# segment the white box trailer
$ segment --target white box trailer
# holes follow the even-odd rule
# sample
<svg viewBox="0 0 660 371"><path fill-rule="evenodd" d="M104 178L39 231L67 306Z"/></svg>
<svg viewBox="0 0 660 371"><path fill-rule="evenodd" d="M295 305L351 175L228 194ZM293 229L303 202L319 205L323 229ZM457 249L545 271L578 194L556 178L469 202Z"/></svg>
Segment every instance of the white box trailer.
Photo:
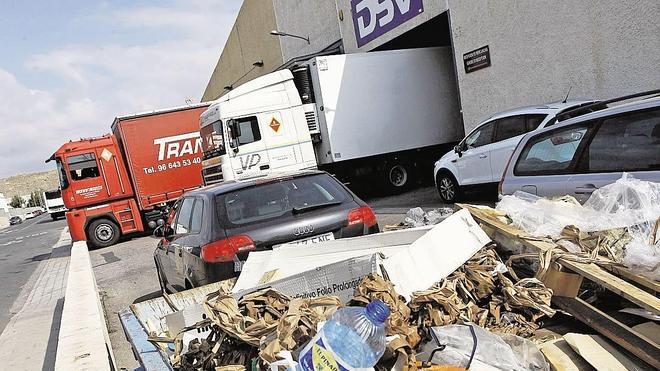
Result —
<svg viewBox="0 0 660 371"><path fill-rule="evenodd" d="M345 179L376 173L383 176L384 183L395 190L405 188L412 180L416 170L427 165L430 173L431 163L463 137L454 69L450 48L424 48L355 54L319 56L287 70L276 71L241 85L216 101L201 115L200 124L205 146L203 173L206 184L232 179L245 179L264 175L272 171L286 171L318 167Z"/></svg>

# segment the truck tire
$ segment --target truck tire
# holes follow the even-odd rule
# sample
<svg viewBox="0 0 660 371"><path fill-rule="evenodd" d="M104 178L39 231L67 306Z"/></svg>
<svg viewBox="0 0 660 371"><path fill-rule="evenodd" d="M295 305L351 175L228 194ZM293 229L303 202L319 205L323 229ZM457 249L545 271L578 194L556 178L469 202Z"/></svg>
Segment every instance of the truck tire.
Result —
<svg viewBox="0 0 660 371"><path fill-rule="evenodd" d="M110 246L116 243L120 236L120 231L118 226L112 221L108 219L102 218L94 221L87 227L87 236L88 240L92 246L98 248Z"/></svg>
<svg viewBox="0 0 660 371"><path fill-rule="evenodd" d="M398 194L408 189L413 182L413 166L409 163L398 161L394 161L392 162L388 162L385 167L384 176L385 186L388 193L394 194Z"/></svg>
<svg viewBox="0 0 660 371"><path fill-rule="evenodd" d="M458 201L461 195L461 191L459 186L452 174L447 171L442 171L438 173L436 180L436 185L441 199L446 203L454 203Z"/></svg>
<svg viewBox="0 0 660 371"><path fill-rule="evenodd" d="M58 216L54 214L51 214L51 219L54 221L58 220Z"/></svg>

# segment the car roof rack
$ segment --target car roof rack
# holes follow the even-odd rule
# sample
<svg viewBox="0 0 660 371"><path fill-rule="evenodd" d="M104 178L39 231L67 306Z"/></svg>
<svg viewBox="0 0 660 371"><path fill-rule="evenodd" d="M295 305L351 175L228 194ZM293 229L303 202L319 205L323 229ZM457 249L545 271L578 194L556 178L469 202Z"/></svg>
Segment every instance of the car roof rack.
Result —
<svg viewBox="0 0 660 371"><path fill-rule="evenodd" d="M554 118L555 122L564 120L585 114L605 109L609 107L608 105L612 103L624 101L636 98L646 97L642 99L648 99L660 96L660 89L647 91L633 94L619 97L607 100L600 101L573 109L568 110L559 114Z"/></svg>

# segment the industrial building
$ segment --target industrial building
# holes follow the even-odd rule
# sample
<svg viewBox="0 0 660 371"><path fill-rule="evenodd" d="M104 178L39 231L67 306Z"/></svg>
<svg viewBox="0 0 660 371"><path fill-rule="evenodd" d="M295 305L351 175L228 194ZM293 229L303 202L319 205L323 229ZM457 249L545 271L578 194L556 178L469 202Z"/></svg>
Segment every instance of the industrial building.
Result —
<svg viewBox="0 0 660 371"><path fill-rule="evenodd" d="M656 0L587 0L583 1L511 0L451 0L441 1L419 0L245 0L202 97L202 101L216 99L235 87L258 76L290 66L319 54L354 53L448 45L452 51L462 119L466 132L493 113L514 107L563 100L569 90L572 97L608 98L660 87L660 3Z"/></svg>

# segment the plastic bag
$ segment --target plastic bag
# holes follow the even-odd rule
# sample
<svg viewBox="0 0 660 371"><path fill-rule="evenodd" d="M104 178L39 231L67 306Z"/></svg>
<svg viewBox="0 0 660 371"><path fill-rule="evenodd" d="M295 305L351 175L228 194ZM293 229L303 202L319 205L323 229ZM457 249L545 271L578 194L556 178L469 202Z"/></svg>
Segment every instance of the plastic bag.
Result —
<svg viewBox="0 0 660 371"><path fill-rule="evenodd" d="M490 332L472 323L457 325L450 325L439 327L431 327L432 335L438 342L432 341L424 345L422 352L418 354L417 359L426 361L439 344L446 345L443 350L435 352L431 360L434 365L449 365L476 370L549 370L549 367L543 355L532 342L518 336L507 334L505 336ZM474 348L474 355L471 356Z"/></svg>
<svg viewBox="0 0 660 371"><path fill-rule="evenodd" d="M413 227L418 227L428 225L433 225L437 224L449 216L453 214L453 210L447 207L443 208L434 209L426 212L420 207L416 207L410 209L406 214L404 221L405 225Z"/></svg>
<svg viewBox="0 0 660 371"><path fill-rule="evenodd" d="M519 191L510 196L504 196L496 208L507 213L515 225L533 235L559 238L565 226L573 225L583 232L603 231L624 227L632 239L624 248L622 262L628 267L637 268L640 272L654 279L660 278L660 273L657 273L660 262L660 245L653 233L657 233L655 225L660 217L660 183L638 180L625 172L620 179L595 191L584 205L580 205L574 198L567 196L558 199L550 200ZM576 251L575 247L565 242L561 245L569 251Z"/></svg>

